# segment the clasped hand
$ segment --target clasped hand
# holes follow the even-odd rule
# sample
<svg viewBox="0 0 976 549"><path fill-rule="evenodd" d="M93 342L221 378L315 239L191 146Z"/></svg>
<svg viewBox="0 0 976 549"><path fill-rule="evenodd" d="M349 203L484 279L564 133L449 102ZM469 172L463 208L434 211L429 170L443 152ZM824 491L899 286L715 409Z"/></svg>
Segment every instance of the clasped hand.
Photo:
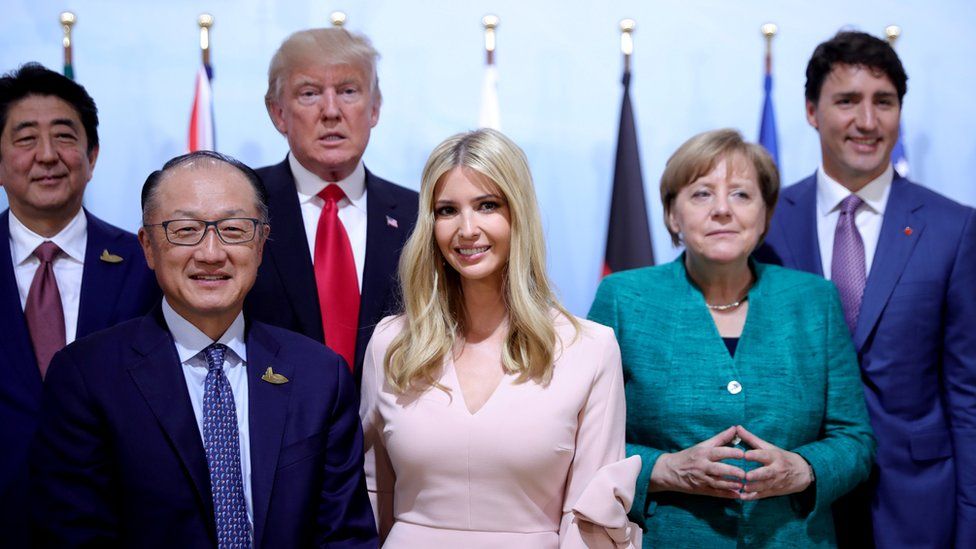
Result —
<svg viewBox="0 0 976 549"><path fill-rule="evenodd" d="M661 455L652 470L650 491L672 491L741 500L753 500L801 492L812 483L809 465L800 455L780 448L756 436L742 426L732 426L708 439L679 452ZM722 462L731 459L743 459L760 463L759 467L748 472L738 467ZM746 451L728 446L737 437L752 449Z"/></svg>

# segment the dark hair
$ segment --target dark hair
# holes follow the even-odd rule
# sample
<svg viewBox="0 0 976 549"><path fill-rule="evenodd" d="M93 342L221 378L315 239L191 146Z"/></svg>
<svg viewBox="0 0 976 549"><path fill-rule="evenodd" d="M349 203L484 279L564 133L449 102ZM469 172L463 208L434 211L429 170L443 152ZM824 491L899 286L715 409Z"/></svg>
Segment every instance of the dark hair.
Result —
<svg viewBox="0 0 976 549"><path fill-rule="evenodd" d="M840 64L866 67L884 73L895 86L900 105L907 90L907 75L899 58L888 42L863 32L841 31L829 40L818 45L809 61L806 72L805 98L816 105L819 100L824 81L835 65Z"/></svg>
<svg viewBox="0 0 976 549"><path fill-rule="evenodd" d="M68 103L77 111L87 138L87 152L90 156L99 143L97 130L98 122L97 108L93 99L82 86L70 79L35 62L29 62L19 68L0 77L0 132L5 127L9 110L13 103L32 95L43 96L54 96Z"/></svg>
<svg viewBox="0 0 976 549"><path fill-rule="evenodd" d="M214 163L223 163L231 166L240 171L251 185L257 200L256 207L262 222L269 222L268 198L266 189L259 175L251 168L233 157L209 150L201 150L178 156L166 162L161 169L153 171L147 178L143 186L141 194L141 204L143 212L144 224L146 220L146 214L152 206L160 184L166 173L174 169L201 159L207 159Z"/></svg>

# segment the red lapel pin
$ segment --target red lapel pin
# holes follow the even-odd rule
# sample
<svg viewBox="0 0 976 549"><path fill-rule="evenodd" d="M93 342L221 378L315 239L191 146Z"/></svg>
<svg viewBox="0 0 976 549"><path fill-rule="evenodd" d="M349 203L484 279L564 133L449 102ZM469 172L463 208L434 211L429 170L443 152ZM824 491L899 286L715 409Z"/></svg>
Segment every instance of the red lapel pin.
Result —
<svg viewBox="0 0 976 549"><path fill-rule="evenodd" d="M907 226L904 229L904 233L907 237L908 236L912 235L913 231L911 227Z"/></svg>

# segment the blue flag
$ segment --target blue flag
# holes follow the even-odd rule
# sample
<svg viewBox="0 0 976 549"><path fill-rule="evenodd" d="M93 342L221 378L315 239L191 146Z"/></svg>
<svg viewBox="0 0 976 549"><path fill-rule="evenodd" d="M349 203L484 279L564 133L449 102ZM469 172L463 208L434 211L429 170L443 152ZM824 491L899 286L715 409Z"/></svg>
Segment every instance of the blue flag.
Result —
<svg viewBox="0 0 976 549"><path fill-rule="evenodd" d="M899 131L899 137L892 151L891 158L894 168L898 175L902 177L908 177L909 171L909 165L902 138L903 132L900 126Z"/></svg>
<svg viewBox="0 0 976 549"><path fill-rule="evenodd" d="M775 117L771 95L772 89L772 74L767 70L764 81L765 96L759 134L759 143L766 148L772 157L775 163L779 166L778 153L778 142L776 128Z"/></svg>

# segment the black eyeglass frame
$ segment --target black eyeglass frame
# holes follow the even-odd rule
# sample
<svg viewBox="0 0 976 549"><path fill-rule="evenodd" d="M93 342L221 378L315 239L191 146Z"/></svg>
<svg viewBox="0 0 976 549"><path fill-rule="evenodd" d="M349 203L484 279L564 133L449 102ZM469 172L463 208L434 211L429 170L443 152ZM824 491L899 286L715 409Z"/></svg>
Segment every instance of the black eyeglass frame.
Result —
<svg viewBox="0 0 976 549"><path fill-rule="evenodd" d="M144 228L155 227L162 227L167 240L171 244L178 246L195 246L200 244L206 237L208 230L212 226L220 241L226 245L233 245L246 244L253 241L258 233L258 229L263 225L268 224L256 218L244 217L229 217L211 221L189 218L184 218L168 220L154 224L143 224ZM201 231L199 240L193 243L179 242L174 242L170 237L168 226L172 223L189 221L200 223L204 225L203 230ZM233 242L228 242L221 233L217 225L227 221L251 221L254 227L250 239Z"/></svg>

